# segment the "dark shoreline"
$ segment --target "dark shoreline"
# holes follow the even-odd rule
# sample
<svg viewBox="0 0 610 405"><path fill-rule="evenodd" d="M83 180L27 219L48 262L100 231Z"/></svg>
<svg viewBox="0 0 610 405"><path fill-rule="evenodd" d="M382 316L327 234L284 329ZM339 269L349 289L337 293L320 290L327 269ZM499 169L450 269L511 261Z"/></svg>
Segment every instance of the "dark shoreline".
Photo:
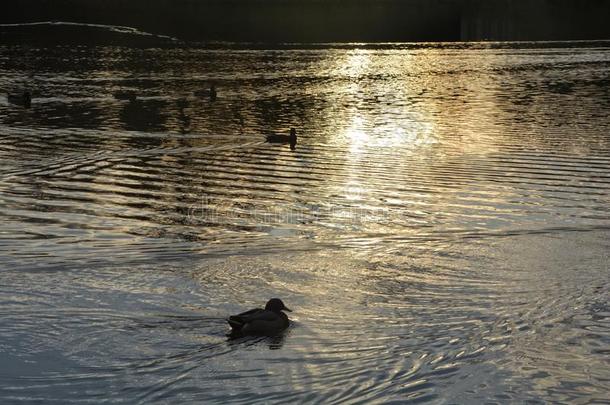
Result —
<svg viewBox="0 0 610 405"><path fill-rule="evenodd" d="M282 42L216 41L183 41L176 38L142 32L130 27L96 25L54 21L52 22L39 22L20 24L0 24L0 44L5 45L66 46L90 45L95 46L118 46L148 48L186 48L213 49L331 49L414 49L448 48L459 49L469 48L502 49L555 48L588 47L592 48L603 47L610 47L610 39L593 40L512 41L421 41L399 42Z"/></svg>
<svg viewBox="0 0 610 405"><path fill-rule="evenodd" d="M558 40L589 40L610 39L610 25L606 21L610 11L610 0L327 0L106 0L102 1L82 0L22 0L4 5L0 23L22 23L53 20L95 24L135 27L142 31L179 38L185 41L212 41L281 43L354 42L418 42Z"/></svg>

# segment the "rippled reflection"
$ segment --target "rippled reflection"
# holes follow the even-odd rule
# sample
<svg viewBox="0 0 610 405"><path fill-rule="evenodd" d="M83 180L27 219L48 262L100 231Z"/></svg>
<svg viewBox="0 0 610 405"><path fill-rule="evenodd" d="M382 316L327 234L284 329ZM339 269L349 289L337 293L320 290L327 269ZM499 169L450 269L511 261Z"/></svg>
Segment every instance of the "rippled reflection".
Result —
<svg viewBox="0 0 610 405"><path fill-rule="evenodd" d="M196 48L138 49L119 47L27 48L0 46L0 88L28 87L33 90L32 108L23 110L0 97L0 248L3 266L0 272L0 362L8 365L0 375L0 402L75 401L182 402L186 403L398 401L447 402L602 402L607 394L608 292L608 234L610 227L609 49L606 44L499 44L360 45L274 50L216 50ZM227 341L225 316L245 307L258 306L278 295L294 310L292 327L279 338ZM292 126L299 130L297 149L263 142L268 133L287 133ZM193 95L212 83L219 89L216 101ZM114 99L117 90L135 90L136 101Z"/></svg>

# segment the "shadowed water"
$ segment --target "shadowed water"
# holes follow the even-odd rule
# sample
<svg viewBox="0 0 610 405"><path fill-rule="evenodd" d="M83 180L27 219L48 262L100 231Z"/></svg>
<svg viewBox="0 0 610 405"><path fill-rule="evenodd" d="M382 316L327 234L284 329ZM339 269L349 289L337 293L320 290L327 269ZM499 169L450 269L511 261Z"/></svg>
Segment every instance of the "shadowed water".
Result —
<svg viewBox="0 0 610 405"><path fill-rule="evenodd" d="M610 245L610 46L600 43L369 45L299 47L280 49L136 48L92 46L54 47L0 46L0 89L33 91L32 107L27 110L0 99L0 403L92 403L389 402L602 402L607 398L610 324L608 273ZM261 304L277 295L293 310L291 327L280 337L226 340L226 316ZM300 135L296 150L263 142L268 133L287 133L294 126ZM215 102L192 95L213 83L219 91ZM135 90L139 97L133 102L114 99L116 90Z"/></svg>

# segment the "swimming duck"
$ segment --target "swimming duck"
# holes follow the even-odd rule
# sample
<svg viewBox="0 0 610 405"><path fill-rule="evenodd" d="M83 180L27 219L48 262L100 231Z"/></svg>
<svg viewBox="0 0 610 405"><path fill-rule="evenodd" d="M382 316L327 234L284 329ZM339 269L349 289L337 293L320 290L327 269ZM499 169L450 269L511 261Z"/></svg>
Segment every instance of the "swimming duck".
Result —
<svg viewBox="0 0 610 405"><path fill-rule="evenodd" d="M8 102L17 105L21 106L25 108L30 108L31 104L31 93L27 90L20 94L7 94L7 98Z"/></svg>
<svg viewBox="0 0 610 405"><path fill-rule="evenodd" d="M113 93L113 97L118 100L126 100L132 102L136 100L137 98L135 91L129 90L120 90Z"/></svg>
<svg viewBox="0 0 610 405"><path fill-rule="evenodd" d="M266 303L265 309L257 308L235 315L229 317L228 322L232 329L228 336L235 337L250 335L256 335L271 336L276 335L288 327L290 322L287 315L281 311L293 312L285 306L281 299L273 298Z"/></svg>
<svg viewBox="0 0 610 405"><path fill-rule="evenodd" d="M275 134L271 135L267 135L266 141L270 143L290 143L290 147L293 151L295 149L297 142L296 128L291 128L290 135Z"/></svg>
<svg viewBox="0 0 610 405"><path fill-rule="evenodd" d="M210 89L198 90L194 92L194 95L198 97L209 97L211 101L215 101L217 96L217 92L214 84L210 85Z"/></svg>

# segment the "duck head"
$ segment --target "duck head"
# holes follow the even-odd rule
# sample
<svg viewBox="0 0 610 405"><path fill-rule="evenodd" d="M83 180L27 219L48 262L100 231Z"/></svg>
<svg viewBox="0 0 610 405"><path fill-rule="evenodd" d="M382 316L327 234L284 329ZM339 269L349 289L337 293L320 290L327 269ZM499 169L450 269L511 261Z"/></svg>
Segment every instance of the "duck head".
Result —
<svg viewBox="0 0 610 405"><path fill-rule="evenodd" d="M268 310L276 313L280 313L282 310L290 312L292 312L290 309L285 306L281 299L277 298L271 298L267 303L264 310Z"/></svg>
<svg viewBox="0 0 610 405"><path fill-rule="evenodd" d="M290 141L290 146L292 150L294 150L297 142L296 128L291 128L290 133L289 139Z"/></svg>
<svg viewBox="0 0 610 405"><path fill-rule="evenodd" d="M30 92L26 90L23 94L22 99L23 97L23 102L25 107L28 108L31 106L31 94Z"/></svg>

